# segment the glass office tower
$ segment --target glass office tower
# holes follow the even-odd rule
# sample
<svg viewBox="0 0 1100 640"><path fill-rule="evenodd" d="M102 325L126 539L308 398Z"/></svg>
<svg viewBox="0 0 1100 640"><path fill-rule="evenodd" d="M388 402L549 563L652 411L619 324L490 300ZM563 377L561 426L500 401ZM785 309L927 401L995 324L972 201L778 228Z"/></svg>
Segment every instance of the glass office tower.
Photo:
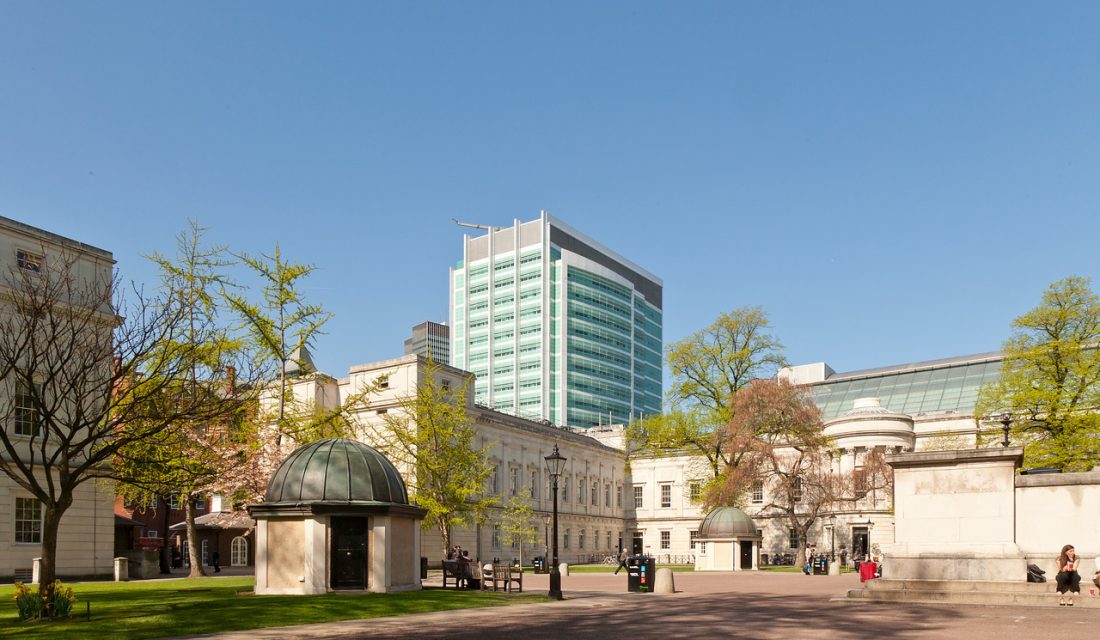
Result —
<svg viewBox="0 0 1100 640"><path fill-rule="evenodd" d="M487 232L477 237L465 236L463 258L451 271L451 365L476 373L475 394L477 402L500 411L532 419L545 419L560 426L583 427L627 422L632 416L659 413L662 387L662 282L650 273L542 211L537 220Z"/></svg>

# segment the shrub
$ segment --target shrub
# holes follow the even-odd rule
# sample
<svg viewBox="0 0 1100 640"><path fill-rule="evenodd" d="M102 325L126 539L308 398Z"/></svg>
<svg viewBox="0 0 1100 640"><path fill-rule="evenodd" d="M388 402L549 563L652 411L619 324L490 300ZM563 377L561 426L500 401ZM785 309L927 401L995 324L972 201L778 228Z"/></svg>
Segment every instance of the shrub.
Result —
<svg viewBox="0 0 1100 640"><path fill-rule="evenodd" d="M39 619L42 614L42 601L39 593L21 582L16 582L14 600L18 608L20 620L26 621Z"/></svg>
<svg viewBox="0 0 1100 640"><path fill-rule="evenodd" d="M42 589L35 590L21 582L16 582L16 588L14 598L21 620L26 621L52 617L57 618L70 616L74 605L77 599L71 587L64 586L60 580L55 580L51 587L52 592L49 602L44 601L44 594Z"/></svg>

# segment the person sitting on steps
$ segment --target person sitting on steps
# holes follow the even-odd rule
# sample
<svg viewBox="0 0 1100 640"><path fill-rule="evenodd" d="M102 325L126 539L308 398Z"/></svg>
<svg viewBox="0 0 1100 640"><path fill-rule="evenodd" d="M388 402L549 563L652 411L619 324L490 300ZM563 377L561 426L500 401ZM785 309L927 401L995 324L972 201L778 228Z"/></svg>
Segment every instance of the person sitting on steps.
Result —
<svg viewBox="0 0 1100 640"><path fill-rule="evenodd" d="M1074 546L1066 544L1063 548L1058 558L1058 572L1056 577L1057 585L1057 592L1062 595L1059 606L1074 606L1074 596L1065 597L1067 591L1076 595L1080 593L1080 576L1077 570L1081 561L1076 555Z"/></svg>

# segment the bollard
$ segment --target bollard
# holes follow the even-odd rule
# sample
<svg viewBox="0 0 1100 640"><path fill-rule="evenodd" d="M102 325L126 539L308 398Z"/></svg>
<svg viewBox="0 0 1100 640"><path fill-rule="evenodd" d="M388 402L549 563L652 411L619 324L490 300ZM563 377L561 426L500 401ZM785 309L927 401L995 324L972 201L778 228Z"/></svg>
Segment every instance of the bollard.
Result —
<svg viewBox="0 0 1100 640"><path fill-rule="evenodd" d="M653 592L659 594L670 594L675 592L673 573L671 569L667 567L661 567L656 570L654 580L654 587Z"/></svg>
<svg viewBox="0 0 1100 640"><path fill-rule="evenodd" d="M41 570L41 560L43 560L40 557L32 559L32 575L31 584L37 584L40 582Z"/></svg>
<svg viewBox="0 0 1100 640"><path fill-rule="evenodd" d="M840 567L839 563L835 562L830 562L828 566L828 575L832 576L836 576L840 575Z"/></svg>
<svg viewBox="0 0 1100 640"><path fill-rule="evenodd" d="M129 579L128 557L116 557L114 560L114 581L117 582L130 580Z"/></svg>
<svg viewBox="0 0 1100 640"><path fill-rule="evenodd" d="M565 576L569 576L569 563L559 563L559 571L560 575Z"/></svg>

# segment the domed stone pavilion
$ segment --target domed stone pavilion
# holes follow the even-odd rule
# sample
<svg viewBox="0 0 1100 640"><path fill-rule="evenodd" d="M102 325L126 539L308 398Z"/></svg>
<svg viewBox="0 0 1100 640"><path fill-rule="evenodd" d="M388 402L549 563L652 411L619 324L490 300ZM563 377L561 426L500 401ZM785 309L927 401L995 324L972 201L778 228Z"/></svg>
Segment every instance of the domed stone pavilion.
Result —
<svg viewBox="0 0 1100 640"><path fill-rule="evenodd" d="M708 513L700 523L696 548L695 571L727 571L754 570L758 569L760 545L762 538L753 520L741 510L734 507L719 507Z"/></svg>
<svg viewBox="0 0 1100 640"><path fill-rule="evenodd" d="M427 511L409 504L405 483L395 467L385 456L366 444L349 439L324 439L301 447L289 455L272 477L263 502L249 506L249 513L256 521L256 594L315 594L338 590L364 590L372 592L389 592L419 589L420 523Z"/></svg>

